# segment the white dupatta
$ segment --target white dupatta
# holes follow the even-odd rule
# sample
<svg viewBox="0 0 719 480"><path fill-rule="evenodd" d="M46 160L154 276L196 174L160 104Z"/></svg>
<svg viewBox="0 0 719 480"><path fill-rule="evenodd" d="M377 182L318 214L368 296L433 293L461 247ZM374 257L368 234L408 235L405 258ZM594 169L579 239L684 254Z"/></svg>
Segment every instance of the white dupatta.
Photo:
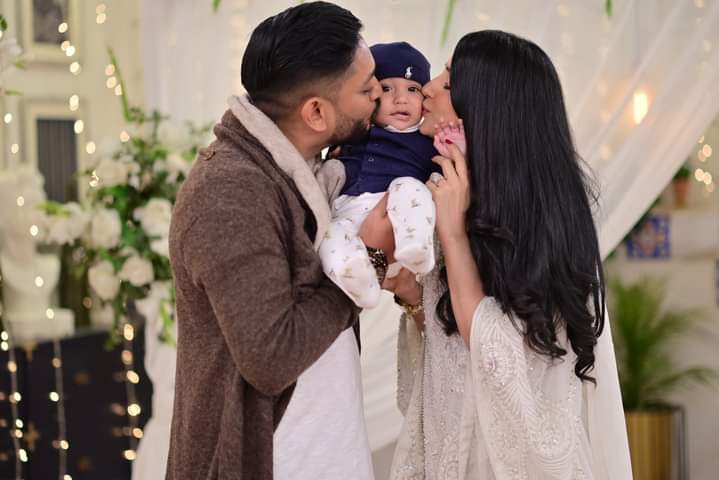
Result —
<svg viewBox="0 0 719 480"><path fill-rule="evenodd" d="M458 449L460 458L458 480L556 479L631 480L632 474L615 358L608 318L595 350L595 364L591 375L597 380L597 385L579 380L574 373L575 356L568 344L566 333L559 331L559 340L569 353L561 359L552 361L528 348L523 337L493 298L488 297L481 302L474 315L470 336L470 348L465 380L465 393ZM422 374L425 342L411 320L403 319L400 331L400 371L399 400L405 419L392 466L392 479L441 480L425 477L423 419L425 415L442 415L442 412L422 412L424 389ZM434 321L429 311L427 321Z"/></svg>

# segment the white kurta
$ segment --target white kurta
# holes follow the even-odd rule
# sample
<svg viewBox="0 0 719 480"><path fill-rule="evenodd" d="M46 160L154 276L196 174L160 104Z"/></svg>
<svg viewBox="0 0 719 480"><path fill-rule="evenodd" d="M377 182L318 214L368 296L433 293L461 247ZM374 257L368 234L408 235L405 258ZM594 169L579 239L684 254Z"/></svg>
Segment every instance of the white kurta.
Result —
<svg viewBox="0 0 719 480"><path fill-rule="evenodd" d="M413 321L403 318L400 331L399 348L399 405L406 417L393 462L391 478L395 480L453 480L558 479L631 480L632 474L615 360L608 321L597 345L595 367L592 374L597 380L597 386L579 380L574 373L575 357L563 331L559 333L559 342L570 353L561 359L552 361L528 348L521 335L493 298L485 298L476 309L471 330L469 352L458 335L446 336L438 323L435 310L441 290L437 270L425 279L425 298L426 316L424 337L417 329Z"/></svg>

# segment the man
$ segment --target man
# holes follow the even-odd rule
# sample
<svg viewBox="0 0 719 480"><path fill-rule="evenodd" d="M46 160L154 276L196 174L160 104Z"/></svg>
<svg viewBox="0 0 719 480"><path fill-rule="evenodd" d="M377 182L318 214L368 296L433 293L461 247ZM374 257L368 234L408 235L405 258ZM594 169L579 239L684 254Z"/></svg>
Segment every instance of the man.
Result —
<svg viewBox="0 0 719 480"><path fill-rule="evenodd" d="M217 139L203 151L177 197L170 233L170 255L176 282L179 335L175 402L167 476L168 480L241 479L372 479L372 467L364 421L357 340L353 329L359 313L350 300L324 275L316 251L331 219L327 199L313 173L312 160L325 146L355 141L365 134L380 91L371 54L360 34L361 22L348 11L329 3L315 2L293 7L262 22L252 34L243 59L242 81L249 95L230 98L230 107L214 130Z"/></svg>

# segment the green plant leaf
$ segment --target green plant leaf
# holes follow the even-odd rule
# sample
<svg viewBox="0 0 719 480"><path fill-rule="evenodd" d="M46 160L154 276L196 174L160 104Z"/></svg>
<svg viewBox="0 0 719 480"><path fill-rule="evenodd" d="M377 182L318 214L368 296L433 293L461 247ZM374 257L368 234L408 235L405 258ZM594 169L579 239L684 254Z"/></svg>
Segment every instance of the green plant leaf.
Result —
<svg viewBox="0 0 719 480"><path fill-rule="evenodd" d="M213 10L216 13L218 11L221 1L222 0L213 0L212 6Z"/></svg>
<svg viewBox="0 0 719 480"><path fill-rule="evenodd" d="M703 384L709 384L719 377L714 370L699 366L681 370L676 367L672 354L676 350L675 345L696 328L697 323L705 319L701 312L694 309L663 309L667 280L645 278L634 284L626 285L616 280L609 283L611 298L611 319L624 406L626 410L638 410L653 405L666 403L666 395L680 386Z"/></svg>
<svg viewBox="0 0 719 480"><path fill-rule="evenodd" d="M447 4L447 8L444 20L440 43L441 46L445 46L446 42L448 38L449 30L453 16L456 4L456 0L448 0Z"/></svg>
<svg viewBox="0 0 719 480"><path fill-rule="evenodd" d="M693 367L682 370L671 372L654 380L655 383L648 385L645 393L648 398L648 402L654 399L661 401L662 396L677 390L681 387L688 387L693 384L700 385L710 385L719 378L716 371L705 367Z"/></svg>
<svg viewBox="0 0 719 480"><path fill-rule="evenodd" d="M8 27L8 23L6 19L3 14L2 16L0 13L0 32L4 32L6 31Z"/></svg>
<svg viewBox="0 0 719 480"><path fill-rule="evenodd" d="M611 17L613 14L613 1L611 0L606 0L605 5L605 10L608 17Z"/></svg>

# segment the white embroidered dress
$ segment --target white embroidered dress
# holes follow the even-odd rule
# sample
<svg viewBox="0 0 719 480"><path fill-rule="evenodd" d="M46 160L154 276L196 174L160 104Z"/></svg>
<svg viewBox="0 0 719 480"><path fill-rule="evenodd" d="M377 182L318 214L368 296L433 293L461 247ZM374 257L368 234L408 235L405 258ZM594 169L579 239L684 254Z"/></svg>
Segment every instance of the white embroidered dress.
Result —
<svg viewBox="0 0 719 480"><path fill-rule="evenodd" d="M521 335L493 298L484 298L474 314L469 352L459 335L446 336L434 314L441 292L438 267L424 279L425 331L423 336L411 319L403 318L400 327L398 404L405 417L391 472L391 480L498 480L521 479L532 480L559 479L630 480L632 476L615 360L608 321L596 349L595 367L592 374L597 380L597 386L579 380L574 373L575 357L563 331L559 333L559 342L569 353L560 360L551 361L527 348Z"/></svg>

